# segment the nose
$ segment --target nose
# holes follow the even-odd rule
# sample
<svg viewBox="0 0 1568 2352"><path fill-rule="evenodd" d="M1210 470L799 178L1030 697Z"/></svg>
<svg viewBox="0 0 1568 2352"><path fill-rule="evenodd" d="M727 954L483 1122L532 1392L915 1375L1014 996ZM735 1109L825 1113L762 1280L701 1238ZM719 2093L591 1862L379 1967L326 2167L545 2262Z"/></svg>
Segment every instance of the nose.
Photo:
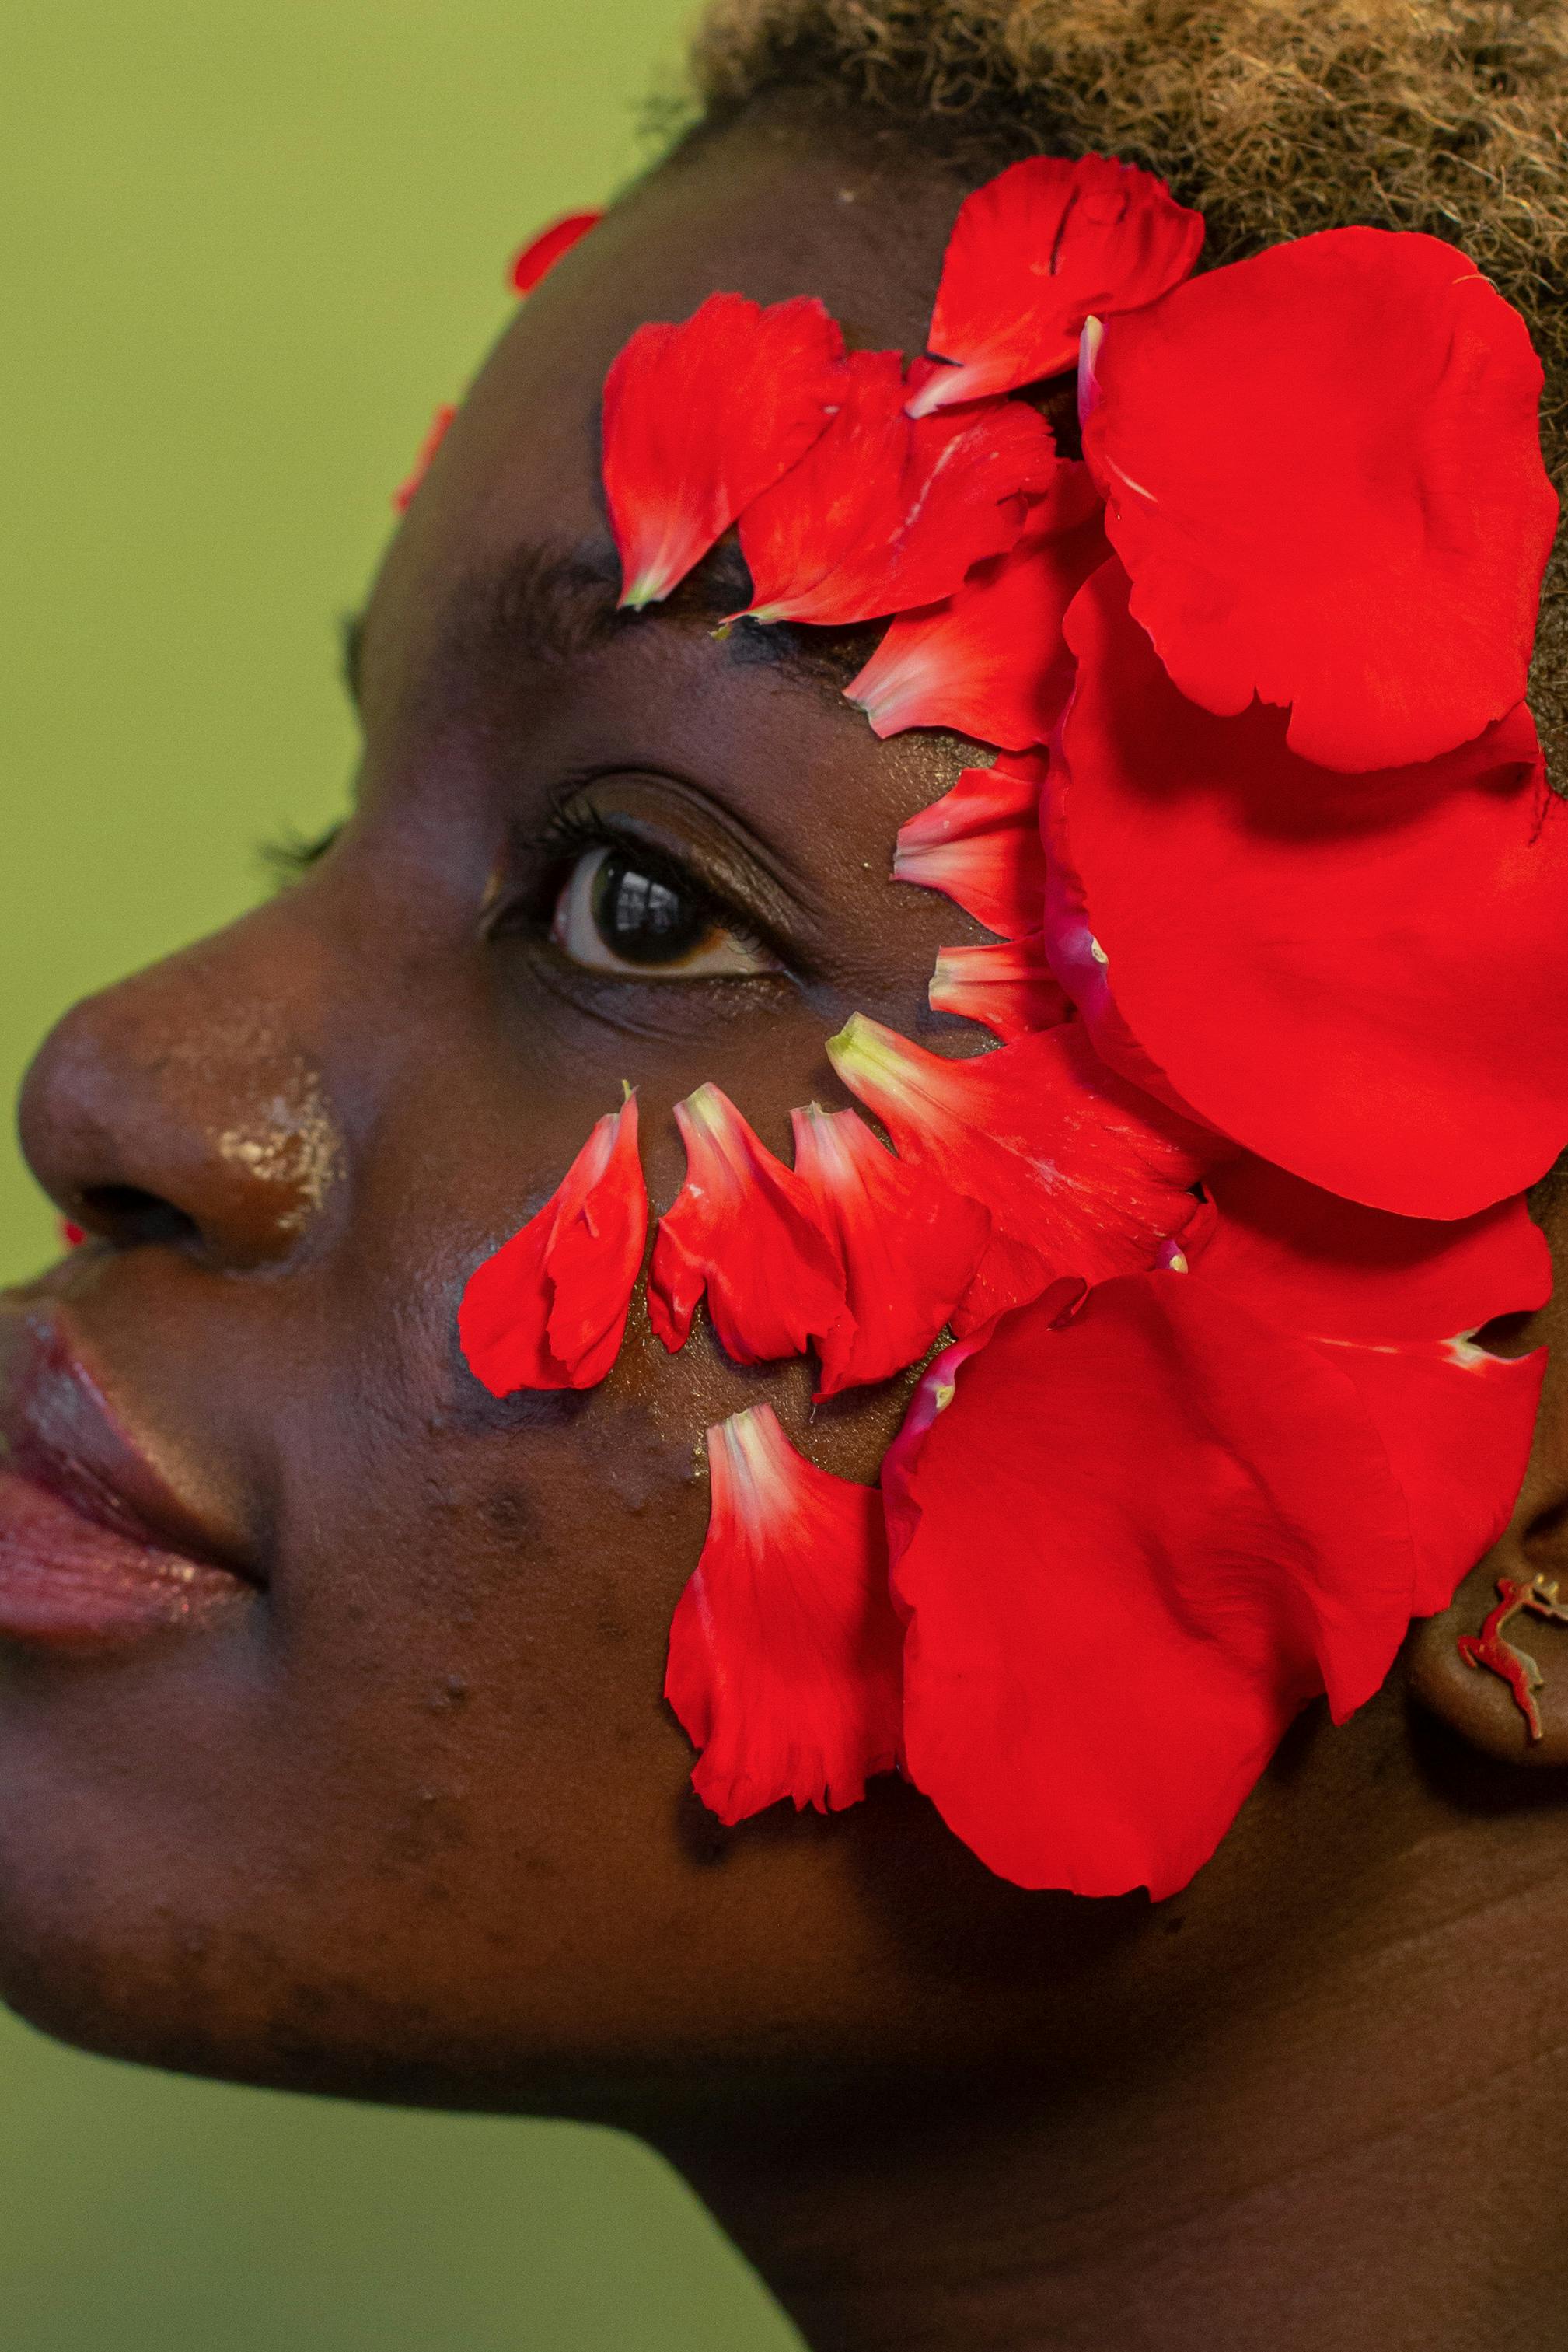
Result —
<svg viewBox="0 0 1568 2352"><path fill-rule="evenodd" d="M22 1148L37 1180L69 1221L122 1248L158 1243L180 1247L225 1270L275 1265L299 1252L320 1223L338 1173L341 1148L319 1074L301 1042L309 964L295 931L265 908L221 935L80 1003L61 1020L40 1050L24 1084L19 1114Z"/></svg>

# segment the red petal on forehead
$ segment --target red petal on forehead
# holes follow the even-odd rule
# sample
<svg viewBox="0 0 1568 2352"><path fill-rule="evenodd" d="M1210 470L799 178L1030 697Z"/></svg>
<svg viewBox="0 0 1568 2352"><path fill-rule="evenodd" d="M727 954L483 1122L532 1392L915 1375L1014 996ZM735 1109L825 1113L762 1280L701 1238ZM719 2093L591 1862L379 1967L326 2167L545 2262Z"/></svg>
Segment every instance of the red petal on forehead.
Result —
<svg viewBox="0 0 1568 2352"><path fill-rule="evenodd" d="M912 402L914 414L1003 391L1073 368L1085 320L1151 302L1189 273L1203 244L1202 216L1175 203L1164 183L1132 165L1093 154L1073 160L1038 156L1011 166L965 200L948 246L928 337L930 350L959 364L934 372Z"/></svg>
<svg viewBox="0 0 1568 2352"><path fill-rule="evenodd" d="M1026 756L1009 763L965 771L946 794L904 824L899 831L893 867L894 879L942 892L985 926L1009 939L1039 930L1045 887L1045 861L1040 829L1040 797L1043 764Z"/></svg>
<svg viewBox="0 0 1568 2352"><path fill-rule="evenodd" d="M1372 1695L1394 1657L1409 1613L1413 1559L1402 1499L1353 1387L1312 1349L1266 1326L1193 1276L1155 1274L1107 1282L1065 1323L1051 1300L1008 1318L957 1374L956 1393L916 1446L891 1456L894 1602L906 1616L904 1768L985 1864L1020 1885L1108 1895L1145 1885L1157 1897L1176 1891L1208 1857L1297 1710L1325 1687L1337 1717Z"/></svg>
<svg viewBox="0 0 1568 2352"><path fill-rule="evenodd" d="M1096 361L1098 396L1085 426L1084 452L1108 498L1107 530L1134 582L1133 610L1182 693L1218 715L1241 713L1257 698L1291 708L1287 743L1303 758L1340 771L1367 771L1427 761L1469 740L1523 698L1541 580L1556 520L1556 501L1541 461L1537 417L1542 378L1524 322L1458 249L1423 235L1350 227L1301 238L1197 278L1152 309L1108 322Z"/></svg>
<svg viewBox="0 0 1568 2352"><path fill-rule="evenodd" d="M710 1523L700 1561L676 1608L671 1633L664 1695L702 1757L692 1780L702 1801L726 1822L739 1821L782 1799L826 1811L859 1801L868 1776L893 1768L899 1745L902 1631L887 1595L885 1543L878 1493L821 1472L793 1451L769 1406L760 1404L707 1431L712 1496Z"/></svg>
<svg viewBox="0 0 1568 2352"><path fill-rule="evenodd" d="M819 1218L839 1249L848 1312L821 1340L823 1398L850 1386L884 1380L923 1357L967 1289L989 1237L989 1218L979 1205L887 1150L852 1110L826 1114L817 1108L794 1110L795 1171L810 1190Z"/></svg>
<svg viewBox="0 0 1568 2352"><path fill-rule="evenodd" d="M1202 1212L1189 1189L1223 1144L1139 1093L1099 1063L1080 1024L1073 1022L965 1060L940 1057L857 1013L827 1050L841 1079L887 1129L901 1156L981 1203L992 1217L992 1241L951 1324L960 1336L1067 1276L1091 1282L1155 1265L1165 1244L1183 1239Z"/></svg>
<svg viewBox="0 0 1568 2352"><path fill-rule="evenodd" d="M741 510L779 479L820 436L847 387L841 334L819 300L801 297L766 308L735 294L719 292L682 324L651 323L637 330L617 358L606 379L603 406L603 479L611 526L623 570L622 605L640 606L666 597L734 522Z"/></svg>
<svg viewBox="0 0 1568 2352"><path fill-rule="evenodd" d="M392 503L396 512L405 512L422 486L431 466L458 413L457 405L447 404L437 407L410 473L393 494Z"/></svg>
<svg viewBox="0 0 1568 2352"><path fill-rule="evenodd" d="M523 1228L477 1268L466 1284L459 1311L459 1336L465 1357L476 1378L497 1397L522 1389L587 1388L605 1377L619 1349L646 1241L647 1203L638 1152L637 1110L633 1096L618 1113L601 1118L551 1199Z"/></svg>
<svg viewBox="0 0 1568 2352"><path fill-rule="evenodd" d="M567 214L545 228L519 250L510 268L510 285L520 296L532 290L567 253L603 218L601 211L592 210Z"/></svg>
<svg viewBox="0 0 1568 2352"><path fill-rule="evenodd" d="M1568 1091L1568 810L1544 787L1532 723L1523 708L1441 762L1350 780L1301 761L1286 748L1281 714L1261 709L1218 720L1178 695L1127 609L1126 578L1110 563L1082 591L1068 621L1081 671L1061 740L1065 835L1116 1007L1141 1046L1197 1114L1260 1155L1332 1192L1405 1215L1462 1218L1534 1182L1563 1148Z"/></svg>
<svg viewBox="0 0 1568 2352"><path fill-rule="evenodd" d="M800 462L740 515L740 544L754 583L749 614L756 621L842 625L938 600L957 587L972 564L1013 546L1024 523L1022 498L1047 490L1059 467L1045 420L1020 403L992 404L958 418L914 423L904 414L904 383L898 352L853 352L848 361L849 386L837 416Z"/></svg>
<svg viewBox="0 0 1568 2352"><path fill-rule="evenodd" d="M927 996L932 1008L977 1022L1005 1041L1052 1026L1071 1016L1071 1003L1051 973L1040 934L990 943L944 948L939 952Z"/></svg>
<svg viewBox="0 0 1568 2352"><path fill-rule="evenodd" d="M697 1302L706 1289L709 1318L722 1347L735 1361L749 1364L803 1353L814 1339L824 1339L844 1311L842 1283L834 1245L821 1225L810 1189L769 1152L720 1088L706 1084L676 1108L675 1115L686 1150L688 1171L677 1200L660 1220L648 1277L648 1312L654 1333L671 1352L685 1345Z"/></svg>
<svg viewBox="0 0 1568 2352"><path fill-rule="evenodd" d="M950 598L894 620L876 652L845 691L883 739L915 726L940 726L1015 751L1050 740L1071 691L1073 664L1061 635L1062 618L1077 590L1106 555L1098 502L1085 467L1064 462L1059 473L1087 496L1048 501L1056 517L1037 507L1017 548L977 567Z"/></svg>

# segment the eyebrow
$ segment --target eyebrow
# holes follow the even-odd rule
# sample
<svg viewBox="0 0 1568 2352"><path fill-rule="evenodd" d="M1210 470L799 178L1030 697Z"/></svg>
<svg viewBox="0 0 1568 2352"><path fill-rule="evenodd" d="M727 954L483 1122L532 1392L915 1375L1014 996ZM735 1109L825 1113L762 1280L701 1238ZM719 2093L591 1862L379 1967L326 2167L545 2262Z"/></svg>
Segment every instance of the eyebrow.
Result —
<svg viewBox="0 0 1568 2352"><path fill-rule="evenodd" d="M469 574L454 591L442 636L443 666L456 667L477 653L484 658L564 663L581 658L633 632L665 623L716 630L727 616L745 607L752 593L750 578L737 541L722 541L662 604L642 610L620 609L621 564L610 547L529 545L516 550L497 570ZM786 623L738 623L724 640L727 656L737 666L759 666L827 688L837 700L849 679L865 661L886 622L825 630ZM362 688L365 616L360 614L342 625L341 671L350 698L359 707Z"/></svg>

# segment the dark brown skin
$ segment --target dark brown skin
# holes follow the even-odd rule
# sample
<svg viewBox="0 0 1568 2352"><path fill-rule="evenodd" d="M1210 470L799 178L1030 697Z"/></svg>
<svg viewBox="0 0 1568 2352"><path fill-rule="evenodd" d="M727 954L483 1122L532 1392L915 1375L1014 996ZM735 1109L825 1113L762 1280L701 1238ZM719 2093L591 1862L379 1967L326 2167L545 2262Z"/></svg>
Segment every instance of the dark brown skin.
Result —
<svg viewBox="0 0 1568 2352"><path fill-rule="evenodd" d="M765 1395L825 1467L873 1476L904 1391L858 1395L810 1417L806 1368L742 1374L703 1337L666 1360L641 1318L610 1381L587 1397L487 1399L456 1354L455 1308L466 1272L545 1198L625 1078L640 1087L652 1199L667 1205L682 1172L671 1105L714 1078L781 1150L791 1104L840 1100L821 1044L853 1009L967 1051L973 1034L925 1010L936 947L973 933L946 903L886 881L894 831L965 763L953 740L877 741L827 674L758 656L751 631L716 642L699 604L541 649L521 599L486 592L528 546L609 554L596 481L597 396L609 361L642 319L682 317L713 289L821 296L859 343L918 347L959 185L794 111L753 119L648 181L529 300L481 380L386 562L363 632L364 769L352 824L309 875L229 931L75 1010L47 1045L26 1090L24 1136L41 1181L96 1238L27 1297L67 1300L119 1410L267 1587L207 1625L91 1665L0 1653L0 1983L16 2008L65 2038L149 2063L314 2091L623 2121L674 2154L821 2347L1549 2349L1568 2341L1568 2251L1552 2216L1568 2080L1558 2014L1567 1913L1568 1633L1532 1626L1548 1738L1530 1760L1507 1692L1452 1652L1486 1612L1495 1559L1411 1649L1423 1712L1400 1677L1345 1729L1306 1717L1192 1890L1165 1906L1027 1895L988 1877L909 1788L884 1780L857 1811L716 1828L686 1790L690 1750L660 1701L666 1627L706 1527L705 1424ZM575 848L539 845L552 809L589 794L779 941L785 975L608 979L574 968L547 933ZM1568 1570L1568 1400L1552 1394L1504 1566Z"/></svg>

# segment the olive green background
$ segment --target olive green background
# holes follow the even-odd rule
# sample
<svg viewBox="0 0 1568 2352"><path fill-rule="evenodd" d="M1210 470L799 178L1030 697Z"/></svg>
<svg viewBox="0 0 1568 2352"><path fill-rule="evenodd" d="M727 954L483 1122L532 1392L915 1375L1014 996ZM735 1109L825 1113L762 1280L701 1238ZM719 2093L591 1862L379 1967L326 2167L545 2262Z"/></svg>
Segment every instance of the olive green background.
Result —
<svg viewBox="0 0 1568 2352"><path fill-rule="evenodd" d="M359 599L390 526L388 501L440 400L455 397L507 315L509 252L551 214L601 200L639 162L633 104L677 51L688 0L0 0L0 1081L13 1093L33 1043L68 1001L231 917L258 893L260 838L319 826L341 806L354 742L335 676L337 621ZM404 2115L183 2083L66 2053L0 2016L0 2339L10 2352L783 2352L797 2341L674 2177L632 2141L568 2126ZM54 1250L53 1222L7 1141L0 1163L0 1280L33 1270Z"/></svg>

